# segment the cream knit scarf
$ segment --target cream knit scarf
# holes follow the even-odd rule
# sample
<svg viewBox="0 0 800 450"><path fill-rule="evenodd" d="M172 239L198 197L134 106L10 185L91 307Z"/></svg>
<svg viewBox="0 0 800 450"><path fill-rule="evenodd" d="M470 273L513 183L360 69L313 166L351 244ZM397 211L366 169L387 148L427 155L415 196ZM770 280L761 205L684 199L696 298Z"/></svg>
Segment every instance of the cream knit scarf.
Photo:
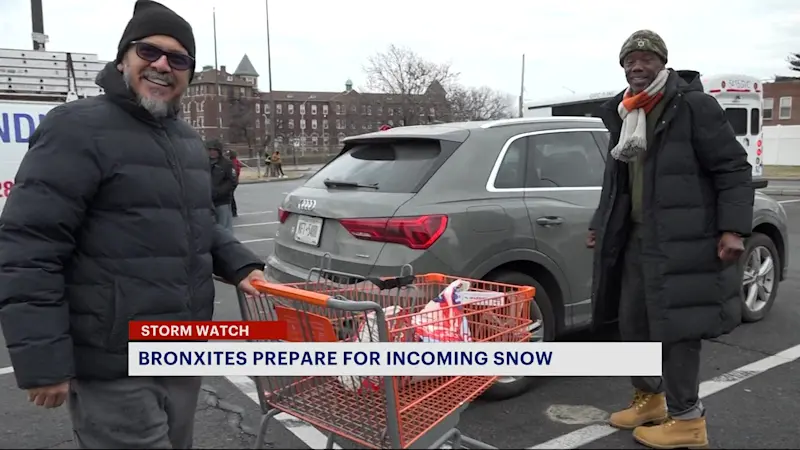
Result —
<svg viewBox="0 0 800 450"><path fill-rule="evenodd" d="M630 88L627 89L618 107L618 112L623 122L618 144L611 151L612 156L619 161L630 162L638 155L647 150L646 123L646 116L661 99L669 73L667 69L660 71L649 86L643 91L635 95L631 94Z"/></svg>

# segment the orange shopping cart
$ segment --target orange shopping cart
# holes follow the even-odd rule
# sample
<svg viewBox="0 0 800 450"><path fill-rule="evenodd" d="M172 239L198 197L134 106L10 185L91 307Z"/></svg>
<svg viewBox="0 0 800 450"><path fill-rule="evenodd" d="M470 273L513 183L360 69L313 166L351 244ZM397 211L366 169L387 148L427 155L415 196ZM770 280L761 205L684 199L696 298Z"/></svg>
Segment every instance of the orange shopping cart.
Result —
<svg viewBox="0 0 800 450"><path fill-rule="evenodd" d="M267 427L274 416L283 412L306 422L327 434L327 449L338 443L346 448L353 446L372 448L439 448L447 442L453 448L497 448L465 436L457 429L460 414L500 377L496 376L452 376L415 379L411 377L374 377L262 376L254 378L263 415L255 444L256 448L263 448ZM405 266L397 278L368 278L321 268L312 269L306 281L292 284L260 284L256 287L262 294L253 298L237 289L243 320L281 320L289 323L289 342L365 342L406 342L415 340L415 324L444 320L441 315L425 318L424 307L457 278L439 274L414 275L410 266ZM472 342L525 342L531 339L530 307L534 294L534 287L509 285L461 278L470 283L470 289L462 295L461 311ZM374 326L365 333L367 325Z"/></svg>

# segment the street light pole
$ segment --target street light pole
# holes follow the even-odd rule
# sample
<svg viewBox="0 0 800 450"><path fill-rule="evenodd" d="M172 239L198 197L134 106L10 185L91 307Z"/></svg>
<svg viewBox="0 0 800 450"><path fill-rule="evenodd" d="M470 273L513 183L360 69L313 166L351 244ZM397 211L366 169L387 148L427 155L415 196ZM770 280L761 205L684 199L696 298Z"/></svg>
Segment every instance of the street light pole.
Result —
<svg viewBox="0 0 800 450"><path fill-rule="evenodd" d="M33 49L38 51L39 50L44 51L47 40L47 36L44 34L43 11L42 0L31 0L31 6Z"/></svg>
<svg viewBox="0 0 800 450"><path fill-rule="evenodd" d="M525 86L525 55L523 53L522 58L521 82L519 101L518 106L518 114L520 118L524 116L523 109L524 102Z"/></svg>
<svg viewBox="0 0 800 450"><path fill-rule="evenodd" d="M269 12L269 1L265 0L266 14L267 51L268 67L268 86L270 98L270 124L269 128L270 138L270 142L269 147L271 148L270 155L276 150L276 133L275 129L276 115L275 100L273 91L272 80L271 54L270 41Z"/></svg>
<svg viewBox="0 0 800 450"><path fill-rule="evenodd" d="M214 83L215 90L214 99L214 103L216 107L216 112L218 120L216 126L218 131L217 138L222 142L224 142L224 138L222 126L221 104L222 102L221 95L221 91L219 83L220 75L218 68L217 36L216 29L216 15L215 8L212 8L213 22L214 55L214 74L215 72Z"/></svg>

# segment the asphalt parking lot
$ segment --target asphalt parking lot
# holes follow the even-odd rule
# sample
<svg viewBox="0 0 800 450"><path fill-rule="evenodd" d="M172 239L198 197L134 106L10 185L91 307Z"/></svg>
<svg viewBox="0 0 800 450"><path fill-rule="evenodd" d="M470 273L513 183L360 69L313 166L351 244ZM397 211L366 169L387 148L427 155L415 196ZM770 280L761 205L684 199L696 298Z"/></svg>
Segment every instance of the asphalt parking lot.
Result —
<svg viewBox="0 0 800 450"><path fill-rule="evenodd" d="M711 448L800 448L796 422L800 414L800 389L796 382L800 373L800 294L800 265L794 263L787 280L781 284L778 299L767 319L759 323L744 325L728 336L704 344L701 391L708 411ZM476 401L461 417L460 429L466 434L500 448L639 448L627 432L616 432L603 425L609 412L628 404L630 392L627 378L567 378L541 378L532 390L518 398L501 402ZM195 446L199 448L240 448L252 446L259 413L252 384L248 379L209 378L205 381L203 393L198 406ZM0 448L71 448L71 432L65 409L46 411L29 405L23 393L16 389L13 376L7 368L10 364L3 343L0 352ZM236 194L240 215L235 221L235 234L260 256L266 257L272 250L272 242L277 226L277 206L287 192L300 184L299 180L239 186ZM281 415L268 434L269 448L324 448L325 437L313 428L289 416ZM776 197L784 206L790 219L790 250L795 259L800 258L800 197ZM216 319L235 320L240 318L233 287L218 283ZM574 340L605 340L614 336L579 335Z"/></svg>

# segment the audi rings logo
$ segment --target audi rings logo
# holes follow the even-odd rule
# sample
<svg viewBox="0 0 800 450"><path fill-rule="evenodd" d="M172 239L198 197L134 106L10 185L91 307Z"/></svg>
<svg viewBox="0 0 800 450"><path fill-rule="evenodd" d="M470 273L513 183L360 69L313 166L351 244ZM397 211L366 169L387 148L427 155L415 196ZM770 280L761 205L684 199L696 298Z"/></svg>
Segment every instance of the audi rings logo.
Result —
<svg viewBox="0 0 800 450"><path fill-rule="evenodd" d="M316 201L315 200L307 199L303 199L299 201L298 205L298 209L306 211L310 211L314 209L316 205Z"/></svg>

